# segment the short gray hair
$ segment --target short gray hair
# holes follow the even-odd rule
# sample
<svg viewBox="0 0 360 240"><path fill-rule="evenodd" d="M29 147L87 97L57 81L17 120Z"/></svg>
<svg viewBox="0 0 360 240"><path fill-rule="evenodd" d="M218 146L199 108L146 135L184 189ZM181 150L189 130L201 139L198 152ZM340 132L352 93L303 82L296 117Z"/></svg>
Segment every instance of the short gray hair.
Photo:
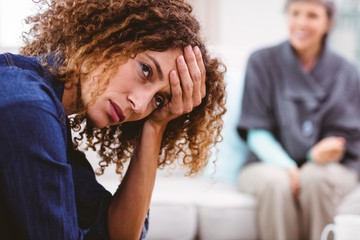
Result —
<svg viewBox="0 0 360 240"><path fill-rule="evenodd" d="M286 10L291 3L303 1L301 2L311 2L318 3L322 5L326 8L327 14L330 20L333 20L335 15L336 8L334 0L286 0L285 9Z"/></svg>

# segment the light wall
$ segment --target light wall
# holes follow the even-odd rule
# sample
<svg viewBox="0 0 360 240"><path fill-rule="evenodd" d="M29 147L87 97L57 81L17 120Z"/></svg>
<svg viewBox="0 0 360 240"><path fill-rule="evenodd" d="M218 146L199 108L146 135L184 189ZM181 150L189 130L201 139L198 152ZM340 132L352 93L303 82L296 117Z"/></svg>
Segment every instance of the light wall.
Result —
<svg viewBox="0 0 360 240"><path fill-rule="evenodd" d="M21 35L23 31L27 30L26 24L24 22L25 17L31 14L35 11L34 4L31 0L10 0L12 1L4 0L0 0L0 52L4 52L8 51L13 52L17 52L19 47L22 43L21 39Z"/></svg>
<svg viewBox="0 0 360 240"><path fill-rule="evenodd" d="M214 53L222 57L230 70L234 68L242 68L246 62L248 55L257 48L262 47L282 41L286 36L286 30L283 11L284 0L226 0L190 0L193 5L195 14L200 20L205 38L212 48Z"/></svg>

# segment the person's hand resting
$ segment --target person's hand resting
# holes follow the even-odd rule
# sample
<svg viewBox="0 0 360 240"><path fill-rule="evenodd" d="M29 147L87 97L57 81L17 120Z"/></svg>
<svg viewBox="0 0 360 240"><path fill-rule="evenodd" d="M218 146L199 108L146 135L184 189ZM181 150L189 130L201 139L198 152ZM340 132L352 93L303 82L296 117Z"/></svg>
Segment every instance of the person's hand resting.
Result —
<svg viewBox="0 0 360 240"><path fill-rule="evenodd" d="M287 171L288 174L290 179L290 184L291 190L293 194L294 198L297 198L299 194L300 189L299 174L299 169L297 168L288 168Z"/></svg>
<svg viewBox="0 0 360 240"><path fill-rule="evenodd" d="M310 150L310 155L312 159L315 163L321 164L325 164L331 162L335 162L340 161L343 156L345 152L345 147L346 141L343 137L331 136L332 137L327 137L323 139L313 146Z"/></svg>
<svg viewBox="0 0 360 240"><path fill-rule="evenodd" d="M169 103L156 110L149 116L148 120L155 124L165 125L170 121L184 114L191 112L193 108L199 105L206 93L205 81L206 73L205 68L200 50L198 47L187 46L184 50L184 56L179 56L176 61L177 69L170 72L170 79L171 95L172 97Z"/></svg>

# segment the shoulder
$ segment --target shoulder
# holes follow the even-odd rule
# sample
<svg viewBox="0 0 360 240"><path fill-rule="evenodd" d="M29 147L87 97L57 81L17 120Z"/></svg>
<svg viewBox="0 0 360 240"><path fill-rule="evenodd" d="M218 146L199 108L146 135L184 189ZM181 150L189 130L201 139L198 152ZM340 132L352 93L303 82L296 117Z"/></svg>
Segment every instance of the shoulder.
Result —
<svg viewBox="0 0 360 240"><path fill-rule="evenodd" d="M9 59L5 59L6 63L4 65L4 55L1 55L0 58L2 63L0 66L0 108L5 109L9 109L9 107L17 108L22 105L26 105L31 104L38 108L46 109L57 115L61 114L62 110L61 100L55 93L48 79L45 79L42 74L40 64L37 65L35 60L34 62L32 58L23 57L19 58L17 57ZM10 61L16 61L14 62L9 62Z"/></svg>
<svg viewBox="0 0 360 240"><path fill-rule="evenodd" d="M329 77L333 82L333 87L336 88L340 95L347 91L347 96L355 97L353 95L359 95L360 87L360 74L358 69L355 64L350 61L343 56L338 53L329 50L327 54L328 59L324 60L328 63L328 68L323 70Z"/></svg>
<svg viewBox="0 0 360 240"><path fill-rule="evenodd" d="M30 56L25 56L17 54L13 54L8 52L6 53L0 54L0 67L9 67L21 69L24 69L32 71L37 72L42 75L43 69L39 62L39 58Z"/></svg>
<svg viewBox="0 0 360 240"><path fill-rule="evenodd" d="M28 97L42 97L45 90L46 93L47 88L51 88L51 80L49 75L44 73L47 71L41 66L38 58L13 54L9 53L0 54L0 83L2 95L0 95L3 98L5 93L11 93L13 97L27 96Z"/></svg>
<svg viewBox="0 0 360 240"><path fill-rule="evenodd" d="M351 62L343 56L337 52L334 51L334 50L327 48L326 51L325 55L328 60L331 59L332 64L335 68L336 66L337 71L341 71L348 72L356 73L358 72L357 68L353 62Z"/></svg>
<svg viewBox="0 0 360 240"><path fill-rule="evenodd" d="M355 65L355 64L346 59L342 56L337 54L334 54L336 62L334 66L338 66L338 68L336 72L337 79L341 80L340 82L344 84L346 88L352 88L357 89L358 92L360 81L360 73L358 69Z"/></svg>
<svg viewBox="0 0 360 240"><path fill-rule="evenodd" d="M284 54L282 53L287 50L286 47L286 42L282 42L282 43L275 45L265 47L258 49L251 53L248 59L247 66L247 70L251 72L253 72L257 74L261 73L264 74L272 74L275 70L275 72L281 67L281 63L282 61L278 58L281 58L280 54Z"/></svg>
<svg viewBox="0 0 360 240"><path fill-rule="evenodd" d="M276 64L275 58L276 60L279 56L279 55L283 50L285 46L285 43L281 43L279 44L265 47L258 49L251 53L248 59L248 67L258 67L262 69L270 68L271 69L274 64Z"/></svg>
<svg viewBox="0 0 360 240"><path fill-rule="evenodd" d="M39 75L32 71L20 69L15 67L0 67L0 103L4 102L6 98L18 99L19 100L23 98L25 100L37 99L40 100L45 96L46 96L45 92L48 87L44 80Z"/></svg>
<svg viewBox="0 0 360 240"><path fill-rule="evenodd" d="M286 43L280 43L280 44L269 46L258 49L251 53L249 59L254 60L261 61L261 60L270 58L275 56L279 53L280 49L284 48L284 44Z"/></svg>

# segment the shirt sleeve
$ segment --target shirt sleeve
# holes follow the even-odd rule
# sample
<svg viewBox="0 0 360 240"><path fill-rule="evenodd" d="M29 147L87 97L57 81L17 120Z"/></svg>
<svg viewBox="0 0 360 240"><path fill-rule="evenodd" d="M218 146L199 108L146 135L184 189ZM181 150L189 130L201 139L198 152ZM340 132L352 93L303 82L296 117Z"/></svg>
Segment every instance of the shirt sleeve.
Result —
<svg viewBox="0 0 360 240"><path fill-rule="evenodd" d="M265 55L260 52L256 52L250 56L245 75L240 120L238 123L237 128L239 135L246 141L248 129L265 129L272 132L275 124L274 113L272 105L272 99L271 94L273 94L272 87L270 83L270 74L266 70L267 65L271 64L264 59Z"/></svg>
<svg viewBox="0 0 360 240"><path fill-rule="evenodd" d="M258 129L251 129L248 134L248 143L249 149L253 151L253 152L262 162L267 163L280 168L293 168L297 167L296 163L286 152L275 138L272 133L266 130Z"/></svg>
<svg viewBox="0 0 360 240"><path fill-rule="evenodd" d="M110 239L108 233L107 215L109 206L112 196L110 192L108 191L97 181L92 167L86 158L84 153L76 150L70 150L69 161L72 167L72 171L75 189L75 195L79 228L80 227L84 233L84 239L91 240L101 239L102 240L106 240Z"/></svg>
<svg viewBox="0 0 360 240"><path fill-rule="evenodd" d="M16 235L15 239L83 239L83 232L78 225L71 166L67 163L66 152L66 137L63 130L66 126L59 122L58 116L51 101L36 101L31 100L18 102L14 104L0 104L0 137L1 141L0 148L0 186L0 197L5 204L4 208L8 210L8 225L12 235Z"/></svg>

